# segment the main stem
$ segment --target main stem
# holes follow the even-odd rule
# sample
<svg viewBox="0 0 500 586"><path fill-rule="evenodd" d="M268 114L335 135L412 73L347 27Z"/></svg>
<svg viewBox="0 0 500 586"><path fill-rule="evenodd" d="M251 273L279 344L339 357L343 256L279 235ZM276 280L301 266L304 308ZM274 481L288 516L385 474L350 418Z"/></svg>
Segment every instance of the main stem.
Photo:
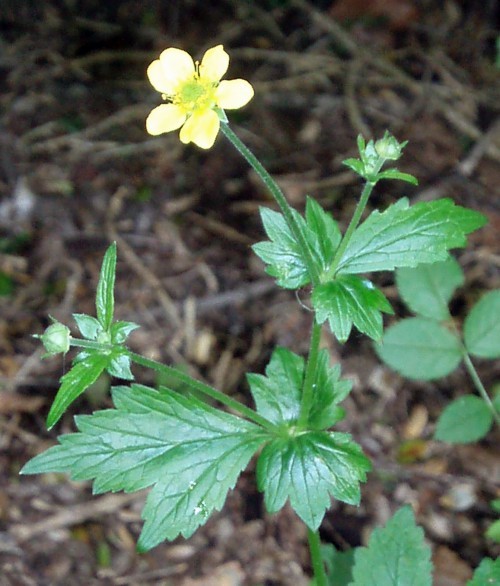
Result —
<svg viewBox="0 0 500 586"><path fill-rule="evenodd" d="M311 339L308 358L304 380L302 394L300 412L299 418L297 424L299 428L306 430L310 412L315 396L315 385L314 383L316 375L319 352L319 347L321 335L321 327L314 318L311 334Z"/></svg>
<svg viewBox="0 0 500 586"><path fill-rule="evenodd" d="M292 208L288 203L284 194L271 176L257 158L230 128L227 123L221 122L221 130L223 133L254 170L266 186L277 203L295 239L299 244L313 285L319 283L319 275L316 268L310 248L301 231L293 214Z"/></svg>
<svg viewBox="0 0 500 586"><path fill-rule="evenodd" d="M239 413L243 416L264 428L270 431L274 430L273 424L268 421L253 410L214 388L204 383L193 378L177 369L148 358L122 347L125 351L130 360L139 365L151 369L160 374L166 375L175 380L186 385L190 388L203 394ZM104 351L109 351L110 347L93 341L70 338L71 346Z"/></svg>
<svg viewBox="0 0 500 586"><path fill-rule="evenodd" d="M308 539L311 556L311 562L315 579L315 586L327 586L327 578L321 552L321 543L319 533L318 531L314 531L308 528Z"/></svg>

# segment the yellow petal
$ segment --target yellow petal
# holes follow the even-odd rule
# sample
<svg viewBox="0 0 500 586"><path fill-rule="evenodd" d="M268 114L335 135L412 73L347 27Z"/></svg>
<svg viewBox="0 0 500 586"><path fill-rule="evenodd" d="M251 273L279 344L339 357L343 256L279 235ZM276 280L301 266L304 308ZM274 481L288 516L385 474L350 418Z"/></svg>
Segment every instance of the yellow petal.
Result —
<svg viewBox="0 0 500 586"><path fill-rule="evenodd" d="M224 50L221 44L206 51L202 59L200 66L200 78L216 82L220 80L227 71L229 63L229 55Z"/></svg>
<svg viewBox="0 0 500 586"><path fill-rule="evenodd" d="M223 109L235 109L240 108L247 104L252 98L254 94L253 88L248 81L241 79L234 79L236 80L221 81L216 90L216 98L218 106Z"/></svg>
<svg viewBox="0 0 500 586"><path fill-rule="evenodd" d="M206 110L205 112L191 115L182 128L180 134L180 140L185 144L193 142L198 146L204 149L210 148L214 143L220 127L220 123L218 115L213 110Z"/></svg>
<svg viewBox="0 0 500 586"><path fill-rule="evenodd" d="M146 128L148 133L154 136L180 128L186 119L186 115L182 109L175 105L171 104L162 104L151 111L146 120Z"/></svg>
<svg viewBox="0 0 500 586"><path fill-rule="evenodd" d="M147 75L151 84L158 92L167 94L172 95L172 89L171 84L168 83L165 77L164 71L160 61L155 59L149 66L147 70Z"/></svg>
<svg viewBox="0 0 500 586"><path fill-rule="evenodd" d="M179 83L191 77L194 77L195 71L194 63L190 55L185 51L175 48L169 48L162 52L158 60L154 61L149 67L147 73L153 87L162 93L172 96L176 93Z"/></svg>

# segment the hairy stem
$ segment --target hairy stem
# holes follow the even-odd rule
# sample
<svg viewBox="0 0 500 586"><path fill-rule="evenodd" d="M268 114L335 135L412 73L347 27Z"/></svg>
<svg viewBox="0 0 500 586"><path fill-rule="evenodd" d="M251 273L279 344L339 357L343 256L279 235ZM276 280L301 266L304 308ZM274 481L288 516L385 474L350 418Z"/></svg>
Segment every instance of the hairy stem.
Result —
<svg viewBox="0 0 500 586"><path fill-rule="evenodd" d="M274 425L250 408L212 387L202 382L195 379L173 367L158 362L131 351L125 347L121 347L126 353L132 362L160 373L188 386L188 387L201 393L224 405L260 426L270 431L274 430ZM84 340L71 338L70 342L72 346L89 349L98 350L102 352L109 352L112 346L88 340Z"/></svg>
<svg viewBox="0 0 500 586"><path fill-rule="evenodd" d="M221 129L223 133L259 176L277 203L284 217L291 232L301 248L304 262L306 263L308 272L313 285L319 283L319 275L316 269L311 250L300 229L293 215L293 209L288 203L282 191L271 176L257 158L230 128L226 123L221 123Z"/></svg>
<svg viewBox="0 0 500 586"><path fill-rule="evenodd" d="M315 586L327 586L327 578L321 554L321 543L318 531L313 531L308 528L308 538L311 561L315 582Z"/></svg>
<svg viewBox="0 0 500 586"><path fill-rule="evenodd" d="M376 182L367 181L363 189L362 193L348 227L340 244L336 252L332 263L325 276L324 280L327 281L333 278L344 253L353 234L358 225L367 203L373 189L376 184Z"/></svg>
<svg viewBox="0 0 500 586"><path fill-rule="evenodd" d="M321 327L314 319L312 327L309 353L303 385L300 412L299 418L297 423L298 427L303 429L307 428L310 411L315 397L315 386L314 382L316 375L319 351L319 346L321 335Z"/></svg>

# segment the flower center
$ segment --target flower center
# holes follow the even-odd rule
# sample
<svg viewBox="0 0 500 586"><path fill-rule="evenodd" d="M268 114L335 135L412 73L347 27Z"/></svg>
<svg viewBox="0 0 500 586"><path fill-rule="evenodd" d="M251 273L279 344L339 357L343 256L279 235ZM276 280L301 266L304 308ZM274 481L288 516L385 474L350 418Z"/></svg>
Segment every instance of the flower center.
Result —
<svg viewBox="0 0 500 586"><path fill-rule="evenodd" d="M216 105L215 90L217 85L210 81L200 79L195 73L195 76L185 81L180 84L173 101L177 105L183 108L186 112L191 114L195 112L211 109Z"/></svg>

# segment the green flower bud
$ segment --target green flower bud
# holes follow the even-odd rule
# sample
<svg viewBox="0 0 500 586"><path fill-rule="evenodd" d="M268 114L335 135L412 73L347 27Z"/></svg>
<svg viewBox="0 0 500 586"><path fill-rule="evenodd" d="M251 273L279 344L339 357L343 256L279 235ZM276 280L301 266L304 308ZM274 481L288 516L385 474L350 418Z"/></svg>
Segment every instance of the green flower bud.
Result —
<svg viewBox="0 0 500 586"><path fill-rule="evenodd" d="M397 160L401 157L402 151L407 142L402 143L400 144L393 136L386 132L383 138L376 141L375 144L375 149L378 155L382 158L386 160Z"/></svg>
<svg viewBox="0 0 500 586"><path fill-rule="evenodd" d="M46 350L48 355L55 355L61 353L67 353L70 347L70 331L68 327L59 322L55 322L46 329L43 335L39 336Z"/></svg>

